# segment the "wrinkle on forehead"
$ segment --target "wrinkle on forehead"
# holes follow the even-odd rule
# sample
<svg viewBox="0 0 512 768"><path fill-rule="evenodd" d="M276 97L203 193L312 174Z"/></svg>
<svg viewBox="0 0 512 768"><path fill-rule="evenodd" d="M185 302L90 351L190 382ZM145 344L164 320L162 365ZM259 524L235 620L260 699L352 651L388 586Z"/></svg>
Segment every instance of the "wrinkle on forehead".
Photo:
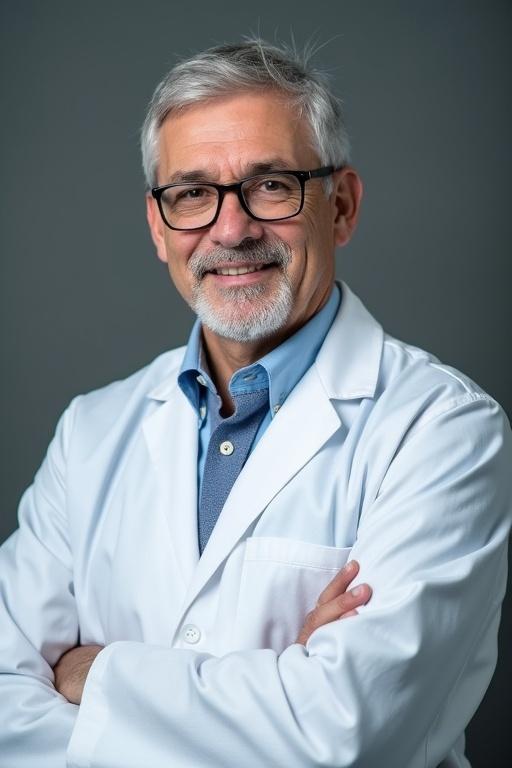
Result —
<svg viewBox="0 0 512 768"><path fill-rule="evenodd" d="M192 170L201 173L195 180L222 180L226 183L261 172L253 169L260 163L268 165L262 172L273 170L301 170L314 167L318 159L311 145L311 134L307 120L298 119L288 102L275 94L241 94L228 98L191 106L177 114L171 113L162 125L160 132L160 160L159 167L160 183L172 183L180 180Z"/></svg>

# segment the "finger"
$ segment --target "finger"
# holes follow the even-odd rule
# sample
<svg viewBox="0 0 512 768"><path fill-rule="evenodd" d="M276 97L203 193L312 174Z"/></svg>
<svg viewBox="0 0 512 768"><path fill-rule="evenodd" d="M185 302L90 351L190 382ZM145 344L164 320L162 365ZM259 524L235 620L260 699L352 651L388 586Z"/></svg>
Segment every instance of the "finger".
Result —
<svg viewBox="0 0 512 768"><path fill-rule="evenodd" d="M315 609L308 614L298 638L297 642L305 644L313 632L320 627L339 619L349 617L357 614L356 608L367 603L371 596L372 591L369 585L365 584L360 584L352 590L346 592L321 605L317 605Z"/></svg>
<svg viewBox="0 0 512 768"><path fill-rule="evenodd" d="M339 620L342 620L346 618L358 615L358 612L356 608L345 613L339 617Z"/></svg>
<svg viewBox="0 0 512 768"><path fill-rule="evenodd" d="M359 572L359 563L353 559L341 569L322 592L318 599L317 605L321 605L328 602L346 591L351 582Z"/></svg>
<svg viewBox="0 0 512 768"><path fill-rule="evenodd" d="M346 592L319 606L313 611L314 617L314 622L318 627L335 620L358 607L367 603L371 596L371 589L369 585L365 584L361 584L353 589Z"/></svg>

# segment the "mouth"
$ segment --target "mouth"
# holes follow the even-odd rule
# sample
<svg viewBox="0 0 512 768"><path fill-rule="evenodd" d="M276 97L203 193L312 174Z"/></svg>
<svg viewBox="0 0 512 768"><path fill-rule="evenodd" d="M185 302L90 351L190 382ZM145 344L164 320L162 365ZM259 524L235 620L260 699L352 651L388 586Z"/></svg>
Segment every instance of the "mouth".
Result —
<svg viewBox="0 0 512 768"><path fill-rule="evenodd" d="M249 274L271 267L275 263L259 263L261 264L238 265L221 266L209 271L210 274L213 274L225 276L235 276Z"/></svg>
<svg viewBox="0 0 512 768"><path fill-rule="evenodd" d="M213 285L224 288L247 287L254 285L265 283L272 278L278 266L276 262L270 262L268 263L236 264L222 265L208 271L203 275L203 279L211 281Z"/></svg>

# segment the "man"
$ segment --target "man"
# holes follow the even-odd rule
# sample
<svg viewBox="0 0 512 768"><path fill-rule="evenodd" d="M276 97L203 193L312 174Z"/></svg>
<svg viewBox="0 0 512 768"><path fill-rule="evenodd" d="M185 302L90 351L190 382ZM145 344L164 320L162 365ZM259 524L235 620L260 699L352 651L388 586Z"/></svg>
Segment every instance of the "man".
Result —
<svg viewBox="0 0 512 768"><path fill-rule="evenodd" d="M511 431L499 405L470 380L426 353L388 337L346 285L334 283L334 251L354 233L361 197L361 181L350 166L339 106L321 79L289 53L256 41L214 48L175 67L156 90L143 130L143 156L148 185L147 214L153 241L179 292L199 315L186 348L167 352L131 378L74 400L62 418L44 464L21 502L20 528L2 550L2 675L0 766L111 768L304 766L464 766L464 729L488 687L496 659L496 637L506 577L506 542L511 518Z"/></svg>

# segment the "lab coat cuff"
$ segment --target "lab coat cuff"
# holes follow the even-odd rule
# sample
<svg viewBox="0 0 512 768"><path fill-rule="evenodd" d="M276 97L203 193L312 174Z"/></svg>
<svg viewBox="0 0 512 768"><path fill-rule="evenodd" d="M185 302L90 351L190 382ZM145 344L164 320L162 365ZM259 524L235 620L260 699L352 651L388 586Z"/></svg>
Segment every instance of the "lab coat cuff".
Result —
<svg viewBox="0 0 512 768"><path fill-rule="evenodd" d="M98 740L105 728L108 717L108 707L102 684L105 673L116 644L113 643L102 650L95 658L87 676L78 713L67 750L67 768L90 768Z"/></svg>

